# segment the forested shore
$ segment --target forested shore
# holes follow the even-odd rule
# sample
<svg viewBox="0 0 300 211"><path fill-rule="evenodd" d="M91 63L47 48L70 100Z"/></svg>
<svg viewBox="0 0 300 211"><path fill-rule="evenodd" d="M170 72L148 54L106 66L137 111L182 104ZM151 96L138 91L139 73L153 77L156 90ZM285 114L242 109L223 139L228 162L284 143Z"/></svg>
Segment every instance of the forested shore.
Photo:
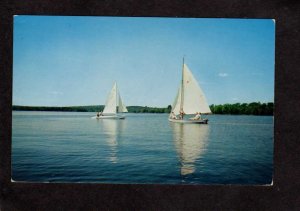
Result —
<svg viewBox="0 0 300 211"><path fill-rule="evenodd" d="M215 105L213 104L209 106L213 114L223 114L242 115L240 114L249 115L273 115L274 103L270 102L267 103L254 102L250 103L241 103L229 104ZM13 105L13 110L18 111L52 111L75 112L96 112L104 110L104 106L102 105L94 106L96 105L84 106L68 106L64 107L32 106L27 106ZM127 108L129 113L169 113L171 110L171 105L166 106L168 107L163 108L143 106L128 106Z"/></svg>
<svg viewBox="0 0 300 211"><path fill-rule="evenodd" d="M238 115L242 114L249 115L273 115L274 103L270 102L266 103L254 102L250 103L238 103L232 104L214 105L210 105L210 110L211 108L212 113L217 114L229 114Z"/></svg>

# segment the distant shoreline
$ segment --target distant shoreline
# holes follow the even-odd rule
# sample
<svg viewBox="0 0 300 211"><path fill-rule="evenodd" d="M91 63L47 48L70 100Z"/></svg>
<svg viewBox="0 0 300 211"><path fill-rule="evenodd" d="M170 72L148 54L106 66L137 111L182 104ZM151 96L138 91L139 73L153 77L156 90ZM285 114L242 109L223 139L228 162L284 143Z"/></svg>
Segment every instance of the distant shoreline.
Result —
<svg viewBox="0 0 300 211"><path fill-rule="evenodd" d="M237 115L241 114L248 115L269 115L269 116L273 115L273 111L274 103L272 102L265 103L255 102L250 103L241 103L229 104L215 105L213 104L209 106L213 114L228 114ZM13 105L12 108L13 111L52 111L75 112L96 112L104 110L104 105L76 106L29 106ZM171 109L171 105L164 108L155 107L141 106L127 106L128 112L131 113L170 113Z"/></svg>

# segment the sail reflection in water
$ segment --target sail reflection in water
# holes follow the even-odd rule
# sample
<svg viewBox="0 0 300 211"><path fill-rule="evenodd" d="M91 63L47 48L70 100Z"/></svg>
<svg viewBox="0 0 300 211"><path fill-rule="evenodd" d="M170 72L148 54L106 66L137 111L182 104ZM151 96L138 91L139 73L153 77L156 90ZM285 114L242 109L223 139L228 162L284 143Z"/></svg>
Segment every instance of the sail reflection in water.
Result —
<svg viewBox="0 0 300 211"><path fill-rule="evenodd" d="M181 166L181 175L186 175L191 174L195 172L195 163L198 159L202 157L207 147L207 143L209 132L209 125L187 124L178 124L170 123L171 127L173 131L173 137L177 153L180 160Z"/></svg>
<svg viewBox="0 0 300 211"><path fill-rule="evenodd" d="M100 119L102 120L98 120L102 127L103 132L107 137L106 141L109 148L109 155L108 159L113 163L117 163L118 160L117 156L118 150L118 141L121 134L124 128L124 122L123 120L119 121L117 121L113 119Z"/></svg>

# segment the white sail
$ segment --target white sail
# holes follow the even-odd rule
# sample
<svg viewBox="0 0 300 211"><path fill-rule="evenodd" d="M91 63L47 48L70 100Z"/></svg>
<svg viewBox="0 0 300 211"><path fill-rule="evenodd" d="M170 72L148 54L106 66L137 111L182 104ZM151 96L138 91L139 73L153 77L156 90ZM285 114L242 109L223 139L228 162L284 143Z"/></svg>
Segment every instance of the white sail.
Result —
<svg viewBox="0 0 300 211"><path fill-rule="evenodd" d="M103 111L103 114L114 114L116 113L117 103L117 87L116 83L115 83L112 89L109 94L106 102L105 107Z"/></svg>
<svg viewBox="0 0 300 211"><path fill-rule="evenodd" d="M186 64L184 64L183 75L183 88L184 92L183 107L183 111L187 114L195 114L196 112L205 113L211 113L211 111L208 105L205 97L203 92L189 69Z"/></svg>
<svg viewBox="0 0 300 211"><path fill-rule="evenodd" d="M117 85L115 82L114 85L108 96L105 106L104 111L103 109L103 114L115 114L119 112L128 112L127 108L126 107L122 101L121 97L118 91Z"/></svg>
<svg viewBox="0 0 300 211"><path fill-rule="evenodd" d="M118 107L118 112L128 112L128 111L125 105L122 101L120 94L119 93Z"/></svg>
<svg viewBox="0 0 300 211"><path fill-rule="evenodd" d="M205 97L203 92L198 84L198 83L189 69L186 64L183 64L183 75L182 73L183 80L173 106L172 110L175 114L175 115L179 114L182 105L182 108L185 114L195 114L196 112L205 113L203 114L211 113L211 111L208 105Z"/></svg>
<svg viewBox="0 0 300 211"><path fill-rule="evenodd" d="M178 115L180 113L180 109L181 95L181 86L180 86L177 93L176 97L172 106L172 113L173 111L175 115Z"/></svg>

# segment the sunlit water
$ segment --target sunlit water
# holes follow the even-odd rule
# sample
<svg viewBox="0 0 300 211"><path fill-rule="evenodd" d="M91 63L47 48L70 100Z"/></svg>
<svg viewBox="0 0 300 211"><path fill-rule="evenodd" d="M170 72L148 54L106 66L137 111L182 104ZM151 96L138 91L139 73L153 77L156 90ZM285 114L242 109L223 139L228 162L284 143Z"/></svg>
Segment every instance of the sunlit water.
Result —
<svg viewBox="0 0 300 211"><path fill-rule="evenodd" d="M13 111L12 140L12 179L16 181L63 182L127 183L191 184L270 184L272 180L273 160L273 117L268 116L224 115L209 115L209 125L180 124L168 122L168 114L126 114L126 120L98 120L89 118L95 113L63 112L27 112Z"/></svg>

